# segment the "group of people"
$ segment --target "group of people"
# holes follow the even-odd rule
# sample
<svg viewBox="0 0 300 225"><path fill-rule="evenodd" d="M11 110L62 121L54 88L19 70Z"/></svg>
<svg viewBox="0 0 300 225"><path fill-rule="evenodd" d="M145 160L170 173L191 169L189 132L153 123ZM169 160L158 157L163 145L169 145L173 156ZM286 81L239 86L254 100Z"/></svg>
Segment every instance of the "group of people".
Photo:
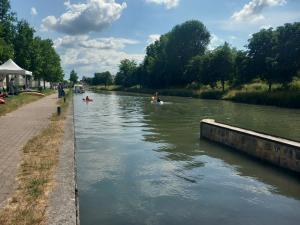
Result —
<svg viewBox="0 0 300 225"><path fill-rule="evenodd" d="M0 104L5 104L6 101L5 100L6 97L7 99L8 95L13 95L17 94L17 88L15 87L14 78L13 78L9 81L8 86L8 92L5 91L3 86L1 91L0 89Z"/></svg>

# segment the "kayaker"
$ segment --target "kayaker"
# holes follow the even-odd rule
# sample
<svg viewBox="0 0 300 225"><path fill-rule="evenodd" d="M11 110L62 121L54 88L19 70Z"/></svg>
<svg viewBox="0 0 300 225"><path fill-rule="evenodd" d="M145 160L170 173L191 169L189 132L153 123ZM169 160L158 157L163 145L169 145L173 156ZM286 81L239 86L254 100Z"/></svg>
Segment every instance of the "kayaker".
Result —
<svg viewBox="0 0 300 225"><path fill-rule="evenodd" d="M156 102L160 103L161 101L160 96L159 98L159 93L157 92L156 91L155 96L154 98Z"/></svg>
<svg viewBox="0 0 300 225"><path fill-rule="evenodd" d="M90 101L90 100L89 96L86 96L86 101Z"/></svg>

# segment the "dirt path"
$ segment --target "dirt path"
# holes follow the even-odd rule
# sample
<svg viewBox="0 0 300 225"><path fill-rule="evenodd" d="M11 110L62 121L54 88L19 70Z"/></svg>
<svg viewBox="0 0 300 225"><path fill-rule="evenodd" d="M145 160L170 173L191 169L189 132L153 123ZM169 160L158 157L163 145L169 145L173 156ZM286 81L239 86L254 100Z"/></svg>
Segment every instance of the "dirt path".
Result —
<svg viewBox="0 0 300 225"><path fill-rule="evenodd" d="M56 94L53 94L32 103L30 103L4 116L0 117L0 209L4 206L5 202L14 190L15 186L15 178L17 173L17 169L21 159L21 151L24 145L32 138L45 128L46 128L49 123L50 116L55 112L57 100Z"/></svg>

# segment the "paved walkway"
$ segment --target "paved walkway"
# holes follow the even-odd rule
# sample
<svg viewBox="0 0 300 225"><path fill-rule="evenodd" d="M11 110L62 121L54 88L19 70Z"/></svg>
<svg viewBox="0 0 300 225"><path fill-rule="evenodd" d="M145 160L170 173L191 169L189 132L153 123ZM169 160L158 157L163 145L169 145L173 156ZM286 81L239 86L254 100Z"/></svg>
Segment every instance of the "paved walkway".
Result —
<svg viewBox="0 0 300 225"><path fill-rule="evenodd" d="M14 191L15 185L15 179L21 158L21 151L24 145L32 138L45 128L46 128L49 123L49 117L55 112L57 100L56 94L53 94L32 103L30 103L4 116L0 117L0 208L3 207L10 194Z"/></svg>

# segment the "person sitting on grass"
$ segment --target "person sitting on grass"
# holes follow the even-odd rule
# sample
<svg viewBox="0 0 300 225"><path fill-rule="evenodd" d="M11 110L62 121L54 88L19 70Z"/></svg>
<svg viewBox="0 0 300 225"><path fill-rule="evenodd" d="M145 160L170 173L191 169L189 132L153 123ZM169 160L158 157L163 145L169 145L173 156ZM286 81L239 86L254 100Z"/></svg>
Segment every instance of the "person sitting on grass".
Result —
<svg viewBox="0 0 300 225"><path fill-rule="evenodd" d="M0 91L0 98L4 98L8 97L7 93L3 92Z"/></svg>

